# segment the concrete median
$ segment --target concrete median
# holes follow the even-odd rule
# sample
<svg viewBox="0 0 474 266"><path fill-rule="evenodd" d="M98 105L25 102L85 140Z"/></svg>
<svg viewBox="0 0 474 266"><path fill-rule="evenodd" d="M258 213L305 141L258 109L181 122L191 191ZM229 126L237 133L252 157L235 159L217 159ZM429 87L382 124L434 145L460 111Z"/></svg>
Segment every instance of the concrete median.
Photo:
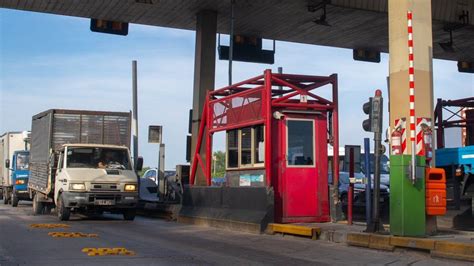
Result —
<svg viewBox="0 0 474 266"><path fill-rule="evenodd" d="M273 190L262 187L214 187L186 186L184 190L182 207L178 216L178 222L204 225L234 230L238 230L255 233L260 233L264 231L269 223L273 222L274 201Z"/></svg>

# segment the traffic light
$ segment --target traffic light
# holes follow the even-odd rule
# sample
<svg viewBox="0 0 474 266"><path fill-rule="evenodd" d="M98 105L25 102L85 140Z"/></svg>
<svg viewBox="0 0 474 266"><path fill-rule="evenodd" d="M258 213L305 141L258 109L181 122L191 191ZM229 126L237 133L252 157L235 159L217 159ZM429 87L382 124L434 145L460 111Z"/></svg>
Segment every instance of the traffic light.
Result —
<svg viewBox="0 0 474 266"><path fill-rule="evenodd" d="M378 133L382 132L382 121L383 103L383 99L381 95L381 91L377 89L374 97L370 97L368 102L364 103L363 110L365 114L369 115L369 118L363 121L362 126L365 131Z"/></svg>
<svg viewBox="0 0 474 266"><path fill-rule="evenodd" d="M369 102L364 103L363 108L364 113L370 116L369 117L369 118L363 121L362 125L364 130L368 132L371 132L372 130L372 108L373 97L369 97Z"/></svg>
<svg viewBox="0 0 474 266"><path fill-rule="evenodd" d="M380 63L381 59L380 54L380 52L371 50L359 49L353 49L353 59L359 61L371 62L376 63Z"/></svg>
<svg viewBox="0 0 474 266"><path fill-rule="evenodd" d="M113 34L126 36L128 33L128 23L122 22L110 21L98 19L91 19L90 28L91 31L96 32Z"/></svg>

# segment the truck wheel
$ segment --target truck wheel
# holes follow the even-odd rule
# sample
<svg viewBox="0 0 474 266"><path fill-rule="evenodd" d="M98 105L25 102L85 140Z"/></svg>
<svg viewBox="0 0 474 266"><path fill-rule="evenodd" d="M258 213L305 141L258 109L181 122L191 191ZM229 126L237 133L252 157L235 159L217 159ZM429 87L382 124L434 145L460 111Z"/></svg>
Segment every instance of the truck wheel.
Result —
<svg viewBox="0 0 474 266"><path fill-rule="evenodd" d="M52 211L52 209L54 205L52 204L46 204L44 207L43 211L45 215L50 215Z"/></svg>
<svg viewBox="0 0 474 266"><path fill-rule="evenodd" d="M15 190L13 190L11 197L11 203L12 207L17 207L18 205L19 200Z"/></svg>
<svg viewBox="0 0 474 266"><path fill-rule="evenodd" d="M134 209L127 209L123 211L123 214L124 220L131 221L133 221L135 218L136 214L136 210Z"/></svg>
<svg viewBox="0 0 474 266"><path fill-rule="evenodd" d="M34 215L38 215L42 214L43 208L43 201L42 203L39 199L39 195L38 194L34 194L33 201L33 213Z"/></svg>
<svg viewBox="0 0 474 266"><path fill-rule="evenodd" d="M8 200L8 193L6 189L4 188L2 191L3 202L6 206L7 205L9 201Z"/></svg>
<svg viewBox="0 0 474 266"><path fill-rule="evenodd" d="M62 194L61 194L58 199L57 202L57 212L59 220L64 221L65 221L69 220L70 216L70 209L64 206L64 202Z"/></svg>

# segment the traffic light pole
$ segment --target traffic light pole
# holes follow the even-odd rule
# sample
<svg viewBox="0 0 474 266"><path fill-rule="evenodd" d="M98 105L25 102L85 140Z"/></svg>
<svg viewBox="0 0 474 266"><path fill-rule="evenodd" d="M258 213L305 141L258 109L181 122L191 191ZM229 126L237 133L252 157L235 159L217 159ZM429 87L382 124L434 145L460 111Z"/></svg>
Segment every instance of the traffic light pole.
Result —
<svg viewBox="0 0 474 266"><path fill-rule="evenodd" d="M371 222L367 226L367 232L383 232L384 230L383 225L380 219L380 161L382 148L381 147L381 132L375 132L374 135L374 140L375 144L374 151L374 183L373 212Z"/></svg>
<svg viewBox="0 0 474 266"><path fill-rule="evenodd" d="M367 224L366 232L383 232L384 229L380 219L380 162L382 151L382 146L381 142L382 136L383 108L383 98L380 90L376 90L375 97L369 98L369 102L363 105L364 113L369 114L369 119L364 121L363 126L365 131L374 132L374 184L373 211L371 222Z"/></svg>

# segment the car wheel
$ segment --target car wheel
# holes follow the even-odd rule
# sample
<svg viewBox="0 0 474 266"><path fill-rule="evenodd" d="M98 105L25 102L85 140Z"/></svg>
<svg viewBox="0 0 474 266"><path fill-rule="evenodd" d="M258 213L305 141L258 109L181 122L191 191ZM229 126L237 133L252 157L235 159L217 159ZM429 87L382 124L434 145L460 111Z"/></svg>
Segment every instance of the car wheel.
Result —
<svg viewBox="0 0 474 266"><path fill-rule="evenodd" d="M57 209L58 219L61 221L65 221L69 220L70 216L70 209L64 206L64 201L63 196L61 193L57 201Z"/></svg>

